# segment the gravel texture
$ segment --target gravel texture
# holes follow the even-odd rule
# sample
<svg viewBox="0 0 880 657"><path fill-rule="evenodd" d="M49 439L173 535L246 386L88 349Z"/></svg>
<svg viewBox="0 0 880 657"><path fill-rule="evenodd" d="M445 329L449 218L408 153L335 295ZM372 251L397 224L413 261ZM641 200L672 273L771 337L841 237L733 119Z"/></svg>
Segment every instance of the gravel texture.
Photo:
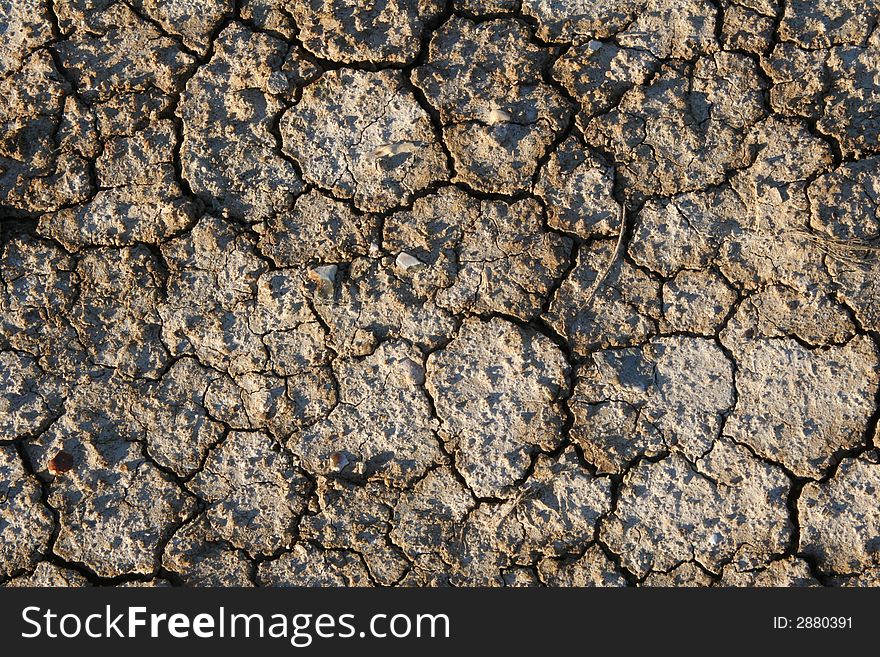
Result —
<svg viewBox="0 0 880 657"><path fill-rule="evenodd" d="M0 585L17 586L878 586L880 577L880 5L852 0L191 0L0 0Z"/></svg>

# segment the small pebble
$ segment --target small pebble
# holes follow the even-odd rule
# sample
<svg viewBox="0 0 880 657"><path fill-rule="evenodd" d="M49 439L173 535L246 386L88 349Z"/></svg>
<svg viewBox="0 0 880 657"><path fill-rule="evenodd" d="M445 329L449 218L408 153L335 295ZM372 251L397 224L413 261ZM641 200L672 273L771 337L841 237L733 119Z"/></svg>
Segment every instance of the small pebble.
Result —
<svg viewBox="0 0 880 657"><path fill-rule="evenodd" d="M409 381L412 385L419 386L423 385L425 381L424 372L422 365L406 357L401 363L401 371L406 374Z"/></svg>
<svg viewBox="0 0 880 657"><path fill-rule="evenodd" d="M406 141L392 144L385 144L374 150L372 154L374 158L381 158L393 156L402 153L413 153L416 149L416 143Z"/></svg>
<svg viewBox="0 0 880 657"><path fill-rule="evenodd" d="M507 122L511 120L511 115L507 112L500 109L493 109L486 115L486 123L490 125L495 125L501 123Z"/></svg>
<svg viewBox="0 0 880 657"><path fill-rule="evenodd" d="M349 464L349 460L345 454L341 452L333 452L330 456L330 461L333 468L338 471L342 470Z"/></svg>
<svg viewBox="0 0 880 657"><path fill-rule="evenodd" d="M408 270L415 267L421 266L425 264L417 258L405 252L401 252L397 257L395 262L398 267L404 270Z"/></svg>
<svg viewBox="0 0 880 657"><path fill-rule="evenodd" d="M72 455L66 451L60 450L48 463L48 470L51 474L56 475L62 474L71 470L74 464L74 459Z"/></svg>
<svg viewBox="0 0 880 657"><path fill-rule="evenodd" d="M309 275L311 279L319 283L328 284L332 286L335 282L335 278L339 268L335 265L325 265L316 267L310 270Z"/></svg>

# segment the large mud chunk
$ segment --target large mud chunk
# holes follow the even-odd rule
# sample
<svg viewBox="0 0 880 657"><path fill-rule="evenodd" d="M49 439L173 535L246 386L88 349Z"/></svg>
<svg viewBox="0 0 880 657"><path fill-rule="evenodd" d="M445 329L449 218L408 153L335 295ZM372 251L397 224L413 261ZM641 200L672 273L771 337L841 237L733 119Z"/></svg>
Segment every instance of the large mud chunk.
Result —
<svg viewBox="0 0 880 657"><path fill-rule="evenodd" d="M187 586L251 586L252 563L244 551L231 545L229 541L212 530L210 524L212 519L207 515L201 515L192 522L180 528L167 543L163 554L162 563L165 568L177 574Z"/></svg>
<svg viewBox="0 0 880 657"><path fill-rule="evenodd" d="M294 0L291 4L291 12L300 29L299 37L306 48L318 56L339 62L409 63L415 59L419 51L424 28L443 10L444 3L439 0L381 0L377 2L364 3L356 0Z"/></svg>
<svg viewBox="0 0 880 657"><path fill-rule="evenodd" d="M779 34L782 39L794 42L804 49L826 48L833 45L847 44L862 45L870 34L880 11L873 3L861 3L856 0L790 0L785 8L785 12L779 26Z"/></svg>
<svg viewBox="0 0 880 657"><path fill-rule="evenodd" d="M43 503L39 482L28 475L13 445L0 446L0 534L3 540L0 544L0 575L8 577L33 568L47 549L53 526L53 520L48 508Z"/></svg>
<svg viewBox="0 0 880 657"><path fill-rule="evenodd" d="M567 41L591 35L601 38L608 37L619 31L636 17L644 4L643 0L573 0L523 0L522 5L522 12L537 19L539 26L538 34L542 39Z"/></svg>
<svg viewBox="0 0 880 657"><path fill-rule="evenodd" d="M661 284L655 277L629 263L611 240L599 240L581 245L578 251L575 267L561 283L544 317L578 355L585 356L597 349L640 344L656 332L656 325L661 312Z"/></svg>
<svg viewBox="0 0 880 657"><path fill-rule="evenodd" d="M404 485L423 475L429 467L443 460L436 431L438 422L432 417L430 403L424 388L425 376L422 353L402 342L384 342L371 354L363 358L338 359L332 364L340 387L339 402L325 419L291 438L290 448L300 456L310 471L327 475L335 474L356 479L366 478L382 479Z"/></svg>
<svg viewBox="0 0 880 657"><path fill-rule="evenodd" d="M89 112L85 105L72 94L72 86L58 69L49 52L38 50L24 59L16 73L0 76L0 208L5 213L38 213L54 211L66 205L85 201L95 190L89 174L89 158L96 156L97 146ZM3 6L14 6L19 3L7 3Z"/></svg>
<svg viewBox="0 0 880 657"><path fill-rule="evenodd" d="M193 190L214 210L251 221L261 220L287 210L303 187L297 167L280 153L275 133L278 119L297 86L316 75L317 69L301 59L281 40L232 24L217 37L212 59L188 81L178 112L183 122L183 138L180 154L183 175Z"/></svg>
<svg viewBox="0 0 880 657"><path fill-rule="evenodd" d="M533 453L540 449L551 449L560 443L563 418L560 400L566 393L569 369L562 353L549 338L501 319L485 322L471 318L464 322L458 334L446 348L429 356L427 366L428 386L441 422L440 432L467 483L478 497L499 496L524 475Z"/></svg>
<svg viewBox="0 0 880 657"><path fill-rule="evenodd" d="M288 548L293 544L295 521L304 509L311 485L290 454L280 448L268 435L258 432L231 432L221 445L211 452L203 468L188 485L206 504L205 514L207 525L216 537L253 556L268 556L283 548Z"/></svg>
<svg viewBox="0 0 880 657"><path fill-rule="evenodd" d="M232 14L236 0L178 0L174 2L163 2L159 0L133 0L129 3L162 26L163 30L178 37L186 47L196 51L203 57L213 43L215 31L224 19Z"/></svg>
<svg viewBox="0 0 880 657"><path fill-rule="evenodd" d="M411 267L397 267L414 288L433 298L437 305L455 315L498 312L516 316L527 321L539 314L549 292L568 264L571 241L543 228L540 206L532 200L510 202L475 199L454 187L445 187L435 195L417 199L412 210L394 214L385 221L383 246L386 252L396 256L397 262ZM406 263L406 257L414 257L417 261Z"/></svg>
<svg viewBox="0 0 880 657"><path fill-rule="evenodd" d="M727 171L747 166L752 158L744 134L765 115L762 91L764 87L753 60L741 54L718 53L697 60L694 64L673 63L665 64L646 86L639 86L626 91L615 108L591 120L584 126L588 141L612 151L621 165L619 172L623 179L627 195L635 199L701 189L724 182Z"/></svg>
<svg viewBox="0 0 880 657"><path fill-rule="evenodd" d="M144 456L141 430L128 408L132 392L124 381L104 375L76 388L65 403L65 414L37 439L25 446L36 472L44 479L48 492L47 503L58 512L60 527L54 547L55 553L67 560L83 564L101 577L114 577L127 574L153 575L159 567L160 548L175 529L194 509L194 500L169 477Z"/></svg>
<svg viewBox="0 0 880 657"><path fill-rule="evenodd" d="M480 191L510 194L528 190L539 161L569 121L571 108L563 96L543 79L543 71L549 64L549 50L531 44L529 30L519 22L504 19L481 23L454 17L433 34L426 63L414 71L414 80L439 113L445 141L455 161L457 179Z"/></svg>
<svg viewBox="0 0 880 657"><path fill-rule="evenodd" d="M619 205L613 197L614 169L599 157L584 147L577 137L573 135L568 138L554 151L541 171L535 186L535 192L544 202L548 214L547 224L551 228L573 234L585 239L598 235L609 236L619 234L622 217Z"/></svg>
<svg viewBox="0 0 880 657"><path fill-rule="evenodd" d="M844 345L817 350L807 349L791 338L754 340L737 352L737 405L725 428L725 433L740 443L749 445L761 456L784 465L799 476L819 478L833 462L836 454L862 443L869 419L875 411L875 396L880 380L880 367L876 347L870 338L859 336Z"/></svg>
<svg viewBox="0 0 880 657"><path fill-rule="evenodd" d="M601 351L592 355L592 363L579 370L574 393L569 403L575 418L571 434L583 449L585 457L602 471L624 473L635 459L642 456L654 457L672 449L694 461L712 447L734 402L733 367L721 349L711 340L677 336L656 338L643 347Z"/></svg>
<svg viewBox="0 0 880 657"><path fill-rule="evenodd" d="M798 501L799 516L801 523L800 550L816 559L822 572L842 575L858 575L865 571L877 571L880 566L880 515L877 504L877 494L880 487L880 467L875 452L860 457L844 459L831 479L823 483L810 483L806 485Z"/></svg>
<svg viewBox="0 0 880 657"><path fill-rule="evenodd" d="M282 116L280 126L284 151L299 163L307 181L344 198L351 198L358 207L367 211L382 211L407 203L413 194L447 177L446 158L437 140L427 112L422 108L400 72L392 70L369 72L350 69L330 70L304 89L301 99Z"/></svg>
<svg viewBox="0 0 880 657"><path fill-rule="evenodd" d="M784 552L793 529L786 507L789 481L782 471L753 457L747 449L720 439L705 456L693 463L676 453L656 463L642 461L625 475L617 507L602 528L602 537L614 552L621 555L621 564L640 577L653 572L667 572L680 563L694 559L711 572L718 573L724 565L732 561L754 568L768 563L773 556Z"/></svg>

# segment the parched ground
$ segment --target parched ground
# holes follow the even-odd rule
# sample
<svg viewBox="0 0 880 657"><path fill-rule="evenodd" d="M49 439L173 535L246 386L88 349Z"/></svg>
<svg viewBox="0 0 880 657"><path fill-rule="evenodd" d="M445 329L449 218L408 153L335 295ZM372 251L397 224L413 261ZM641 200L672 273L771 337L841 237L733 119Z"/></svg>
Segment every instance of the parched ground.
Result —
<svg viewBox="0 0 880 657"><path fill-rule="evenodd" d="M12 585L785 585L879 585L880 566L880 3L853 0L0 0L0 584Z"/></svg>

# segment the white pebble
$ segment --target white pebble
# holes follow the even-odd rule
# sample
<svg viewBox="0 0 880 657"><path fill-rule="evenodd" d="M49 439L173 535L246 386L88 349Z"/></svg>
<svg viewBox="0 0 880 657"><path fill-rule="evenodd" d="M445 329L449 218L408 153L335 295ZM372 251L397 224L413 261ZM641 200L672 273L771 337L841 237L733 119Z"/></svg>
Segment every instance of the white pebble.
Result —
<svg viewBox="0 0 880 657"><path fill-rule="evenodd" d="M413 142L399 142L392 144L386 144L381 146L374 150L372 154L374 158L378 159L393 156L402 153L412 153L416 151L417 145Z"/></svg>
<svg viewBox="0 0 880 657"><path fill-rule="evenodd" d="M332 285L335 283L335 278L339 268L335 265L325 265L313 268L310 272L310 277L315 281Z"/></svg>
<svg viewBox="0 0 880 657"><path fill-rule="evenodd" d="M495 125L499 123L507 122L511 120L511 115L507 112L496 108L488 112L486 116L486 123L490 125Z"/></svg>
<svg viewBox="0 0 880 657"><path fill-rule="evenodd" d="M398 267L404 270L408 270L425 264L417 258L405 252L401 252L397 257L395 262Z"/></svg>

